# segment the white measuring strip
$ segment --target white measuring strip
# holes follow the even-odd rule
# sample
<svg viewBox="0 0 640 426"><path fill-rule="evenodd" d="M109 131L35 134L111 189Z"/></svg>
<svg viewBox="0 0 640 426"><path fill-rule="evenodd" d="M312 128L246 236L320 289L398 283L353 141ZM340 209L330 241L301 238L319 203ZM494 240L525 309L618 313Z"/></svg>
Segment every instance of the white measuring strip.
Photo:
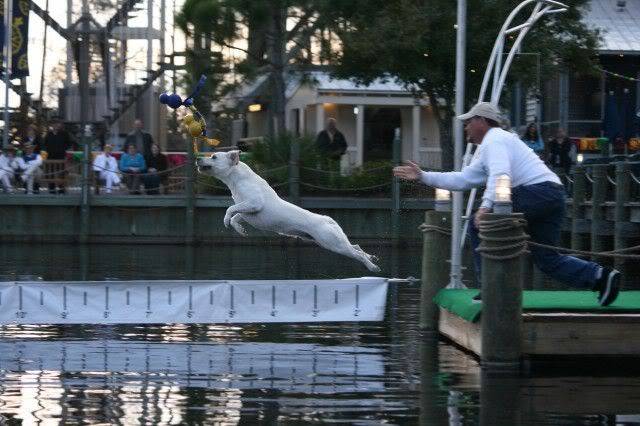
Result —
<svg viewBox="0 0 640 426"><path fill-rule="evenodd" d="M110 383L129 383L136 384L156 382L188 385L192 387L254 389L276 388L301 392L326 393L383 390L384 386L380 379L384 374L383 349L353 346L327 346L312 344L252 342L217 343L210 342L194 343L154 342L117 340L45 341L22 340L18 341L5 340L0 342L0 378L4 375L23 372L35 373L39 372L91 373L94 381L102 375Z"/></svg>
<svg viewBox="0 0 640 426"><path fill-rule="evenodd" d="M127 324L202 323L249 323L354 321L382 321L384 316L388 283L386 278L366 277L335 280L250 280L228 281L118 281L40 282L0 282L0 324Z"/></svg>

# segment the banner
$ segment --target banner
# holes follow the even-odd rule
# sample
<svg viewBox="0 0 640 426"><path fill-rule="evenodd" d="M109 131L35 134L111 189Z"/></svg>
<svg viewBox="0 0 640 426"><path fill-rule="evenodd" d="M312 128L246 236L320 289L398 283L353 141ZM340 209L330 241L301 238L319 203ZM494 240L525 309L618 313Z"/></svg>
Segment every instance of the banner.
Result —
<svg viewBox="0 0 640 426"><path fill-rule="evenodd" d="M30 6L29 0L13 0L13 16L12 39L12 67L11 78L22 78L29 75L28 58L28 30ZM2 48L0 55L1 60L0 65L4 69L4 46L6 35L4 8L4 2L7 0L0 0L0 22L1 20L0 40Z"/></svg>
<svg viewBox="0 0 640 426"><path fill-rule="evenodd" d="M53 282L0 282L0 324L156 324L179 323L245 323L383 321L385 312L388 282L385 278L368 277L336 280L257 280L227 281L119 281Z"/></svg>

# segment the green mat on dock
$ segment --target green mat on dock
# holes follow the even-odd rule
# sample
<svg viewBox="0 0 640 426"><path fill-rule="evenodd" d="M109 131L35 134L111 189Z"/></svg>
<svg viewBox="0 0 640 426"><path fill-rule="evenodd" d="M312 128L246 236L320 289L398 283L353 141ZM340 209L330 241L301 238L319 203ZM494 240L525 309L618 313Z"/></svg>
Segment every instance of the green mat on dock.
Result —
<svg viewBox="0 0 640 426"><path fill-rule="evenodd" d="M640 291L622 291L613 305L602 307L598 305L596 297L597 293L590 291L523 291L523 311L543 311L576 312L582 311L597 312L605 312L620 311L640 313ZM475 322L479 320L482 307L482 303L473 303L472 298L478 293L478 289L442 289L434 299L436 304L468 321Z"/></svg>

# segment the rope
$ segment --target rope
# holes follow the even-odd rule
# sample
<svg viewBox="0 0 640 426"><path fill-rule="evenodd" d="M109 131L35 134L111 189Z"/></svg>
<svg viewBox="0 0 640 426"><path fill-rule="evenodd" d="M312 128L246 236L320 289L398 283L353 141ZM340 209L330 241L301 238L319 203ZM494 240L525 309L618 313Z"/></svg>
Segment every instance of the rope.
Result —
<svg viewBox="0 0 640 426"><path fill-rule="evenodd" d="M315 185L306 183L301 181L300 184L307 187L324 190L331 191L361 191L380 188L385 187L390 185L390 183L387 183L365 187L351 188L333 188L322 186Z"/></svg>
<svg viewBox="0 0 640 426"><path fill-rule="evenodd" d="M430 232L434 232L447 236L451 236L451 232L449 228L443 227L436 225L431 225L424 223L418 226L418 228L424 233Z"/></svg>
<svg viewBox="0 0 640 426"><path fill-rule="evenodd" d="M636 184L640 185L640 181L630 170L629 173L632 179Z"/></svg>
<svg viewBox="0 0 640 426"><path fill-rule="evenodd" d="M610 183L614 186L618 185L617 184L607 173L606 177L609 182Z"/></svg>
<svg viewBox="0 0 640 426"><path fill-rule="evenodd" d="M563 253L575 254L580 255L598 257L620 258L625 259L640 259L640 255L636 255L620 254L626 252L640 249L640 246L635 246L623 249L616 250L612 251L600 252L595 252L583 250L578 250L559 247L529 241L528 245L544 248L551 249Z"/></svg>
<svg viewBox="0 0 640 426"><path fill-rule="evenodd" d="M281 166L275 167L271 169L262 170L258 169L254 170L260 175L265 174L269 174L275 171L283 170L288 168L288 165L283 165Z"/></svg>
<svg viewBox="0 0 640 426"><path fill-rule="evenodd" d="M120 170L116 171L111 170L101 166L92 165L93 169L98 168L98 169L121 174L126 175L136 175L140 176L151 175L156 175L167 174L171 173L176 170L177 170L186 166L186 164L182 164L182 165L171 168L166 169L162 171L155 172L133 173L121 171Z"/></svg>
<svg viewBox="0 0 640 426"><path fill-rule="evenodd" d="M329 174L338 174L341 172L337 171L324 170L322 169L305 167L300 165L300 169L303 170L320 173ZM382 166L365 169L356 169L357 173L359 174L370 173L374 171L386 169L389 170L391 167L391 165L385 165L387 166Z"/></svg>
<svg viewBox="0 0 640 426"><path fill-rule="evenodd" d="M527 253L527 241L529 237L523 230L526 225L526 221L522 219L506 218L493 221L480 221L480 233L481 243L477 250L483 256L492 260L505 260L517 258L523 254ZM519 234L507 237L502 237L492 236L493 233L515 229L520 229ZM487 242L502 243L490 245L486 244ZM502 244L510 242L512 244Z"/></svg>
<svg viewBox="0 0 640 426"><path fill-rule="evenodd" d="M593 183L594 182L592 177L585 171L584 175L587 180L591 183Z"/></svg>

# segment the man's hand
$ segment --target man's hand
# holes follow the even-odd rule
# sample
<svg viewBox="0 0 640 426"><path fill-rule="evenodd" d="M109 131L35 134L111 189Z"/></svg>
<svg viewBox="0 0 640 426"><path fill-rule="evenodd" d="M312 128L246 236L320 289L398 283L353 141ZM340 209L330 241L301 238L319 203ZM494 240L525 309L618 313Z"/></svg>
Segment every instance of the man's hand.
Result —
<svg viewBox="0 0 640 426"><path fill-rule="evenodd" d="M393 175L402 179L409 180L418 180L420 176L421 172L419 165L411 161L407 161L405 166L398 166L393 169Z"/></svg>
<svg viewBox="0 0 640 426"><path fill-rule="evenodd" d="M491 212L491 209L484 207L480 207L476 212L474 218L474 224L477 230L478 228L479 230L479 225L482 218L485 214Z"/></svg>

